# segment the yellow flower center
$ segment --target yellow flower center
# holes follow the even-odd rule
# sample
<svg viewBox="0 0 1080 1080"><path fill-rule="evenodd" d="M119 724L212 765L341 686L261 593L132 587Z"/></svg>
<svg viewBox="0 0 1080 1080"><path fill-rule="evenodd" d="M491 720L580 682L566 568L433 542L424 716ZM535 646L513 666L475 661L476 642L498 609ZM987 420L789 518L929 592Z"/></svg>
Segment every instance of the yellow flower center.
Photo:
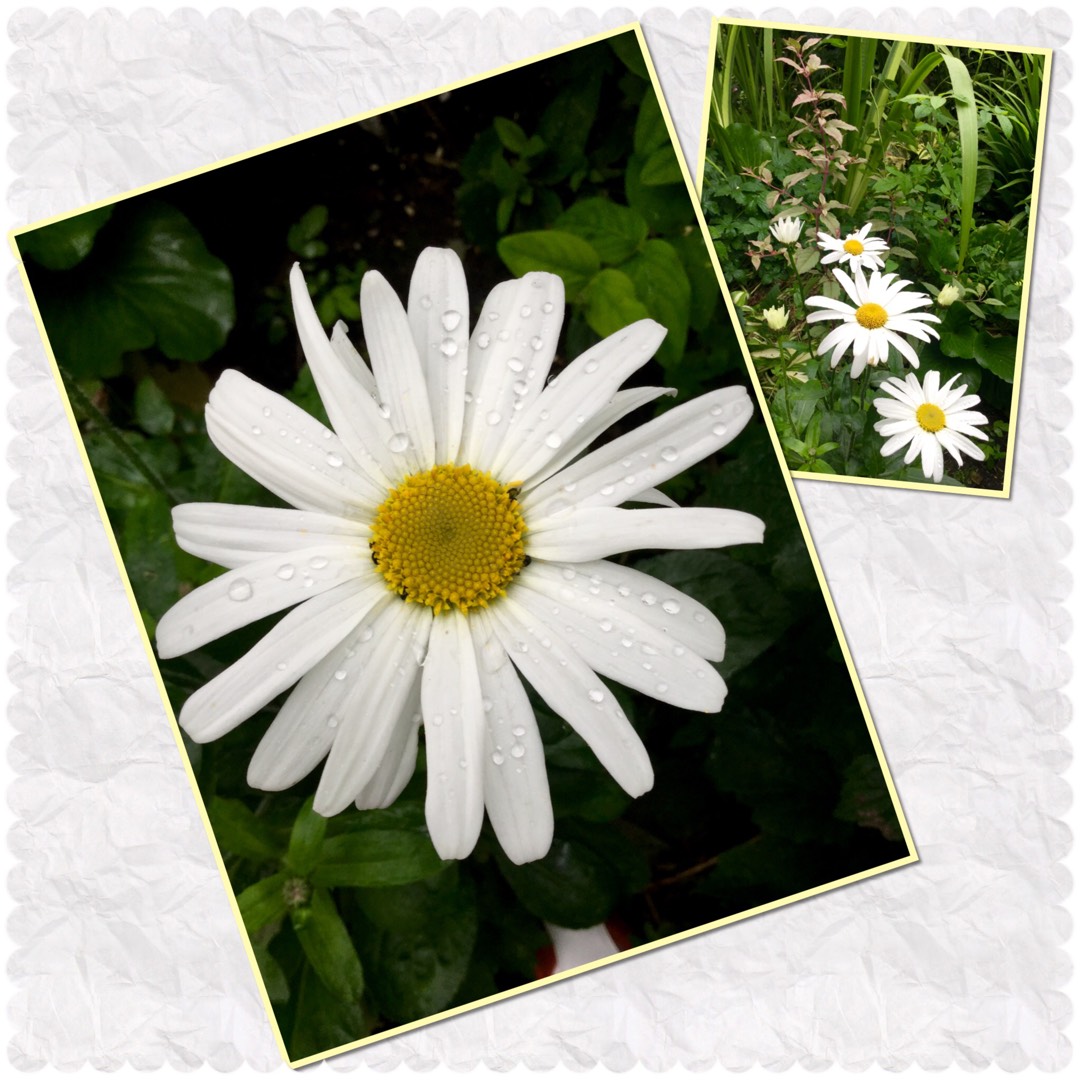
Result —
<svg viewBox="0 0 1080 1080"><path fill-rule="evenodd" d="M919 406L916 411L916 419L921 428L930 433L935 433L946 427L946 416L942 409L934 404L926 403Z"/></svg>
<svg viewBox="0 0 1080 1080"><path fill-rule="evenodd" d="M888 314L885 308L878 304L870 302L861 305L855 312L855 319L862 326L868 329L877 329L883 327L887 322Z"/></svg>
<svg viewBox="0 0 1080 1080"><path fill-rule="evenodd" d="M468 465L445 464L408 477L391 492L379 508L372 526L371 556L390 589L408 601L425 604L437 613L456 607L463 612L486 606L492 599L505 594L505 587L525 564L524 532L527 526L510 488Z"/></svg>
<svg viewBox="0 0 1080 1080"><path fill-rule="evenodd" d="M847 253L854 256L858 256L862 254L864 250L864 246L861 241L855 238L848 238L843 245L843 250Z"/></svg>

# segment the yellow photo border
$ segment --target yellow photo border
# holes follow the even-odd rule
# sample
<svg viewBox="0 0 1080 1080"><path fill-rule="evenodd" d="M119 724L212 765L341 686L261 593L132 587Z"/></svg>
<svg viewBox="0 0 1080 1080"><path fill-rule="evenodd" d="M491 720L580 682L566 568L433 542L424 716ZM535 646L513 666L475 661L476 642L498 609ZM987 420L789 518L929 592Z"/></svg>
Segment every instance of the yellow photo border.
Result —
<svg viewBox="0 0 1080 1080"><path fill-rule="evenodd" d="M954 487L930 482L906 481L792 470L781 456L784 471L798 477L817 481L1008 499L1010 494L1021 384L1040 185L1047 119L1053 50L1045 47L1004 45L898 33L885 35L869 31L797 23L714 16L711 21L706 87L693 188L700 199L703 187L708 130L716 62L716 46L720 24L806 33L875 39L881 41L900 41L1041 55L1045 59L1035 160L1032 183L1032 198L1025 261L1025 280L1018 328L1015 372L1009 412L1009 432L1006 447L1004 486L999 490ZM739 319L734 318L735 328L770 433L776 433ZM724 293L728 295L726 282L721 271Z"/></svg>
<svg viewBox="0 0 1080 1080"><path fill-rule="evenodd" d="M93 203L9 231L8 238L75 442L146 656L219 871L275 1039L284 1061L294 1069L441 1021L688 938L917 862L919 858L819 559L792 480L745 347L735 311L696 194L694 181L682 150L640 23L632 22L518 61L351 116ZM724 918L529 983L296 1060L290 1059L230 882L156 660L103 500L18 250L17 237L25 233L240 161L475 83L630 31L634 31L652 84L731 320L736 328L767 428L854 690L908 850L902 858ZM711 33L711 46L715 49L716 19Z"/></svg>

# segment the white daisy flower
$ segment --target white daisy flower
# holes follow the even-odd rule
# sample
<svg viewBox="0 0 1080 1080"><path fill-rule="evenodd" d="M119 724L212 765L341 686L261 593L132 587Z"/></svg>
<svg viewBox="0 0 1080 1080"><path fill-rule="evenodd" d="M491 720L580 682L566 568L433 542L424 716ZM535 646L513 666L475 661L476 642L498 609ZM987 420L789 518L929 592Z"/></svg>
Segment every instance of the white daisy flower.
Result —
<svg viewBox="0 0 1080 1080"><path fill-rule="evenodd" d="M933 304L932 298L923 293L907 291L911 283L900 279L893 273L883 274L873 271L868 282L861 270L856 269L852 278L837 268L832 272L853 304L823 296L807 297L807 306L825 309L809 313L807 323L836 319L842 320L841 324L830 331L818 345L817 354L822 355L832 350L830 365L834 369L849 346L852 351L851 378L858 378L867 364L874 366L887 360L890 344L914 367L920 366L918 356L913 347L900 335L908 335L925 342L940 335L925 323L941 321L937 316L914 310Z"/></svg>
<svg viewBox="0 0 1080 1080"><path fill-rule="evenodd" d="M801 220L795 217L783 217L776 220L770 227L770 231L778 242L789 245L797 242L801 234L802 224Z"/></svg>
<svg viewBox="0 0 1080 1080"><path fill-rule="evenodd" d="M850 270L862 269L879 270L884 268L883 256L889 251L887 244L879 238L869 236L871 222L842 239L834 237L823 231L818 232L818 246L827 253L821 260L822 266L837 262L847 263Z"/></svg>
<svg viewBox="0 0 1080 1080"><path fill-rule="evenodd" d="M907 446L904 462L910 464L920 456L924 476L936 482L942 481L944 468L943 450L947 450L960 466L963 461L962 453L982 462L985 454L968 436L986 440L986 434L979 427L988 423L986 415L969 410L980 402L978 395L967 395L968 385L953 387L960 375L954 375L942 387L938 371L929 370L921 384L913 373L908 373L905 380L890 377L880 387L890 396L874 398L873 403L882 419L874 423L875 430L887 440L880 449L883 456L888 456Z"/></svg>
<svg viewBox="0 0 1080 1080"><path fill-rule="evenodd" d="M655 486L727 444L746 424L753 408L743 387L722 389L688 402L587 454L589 443L628 412L668 392L661 388L617 388L652 356L667 331L649 319L630 325L589 349L546 385L563 320L562 279L542 272L502 283L490 293L470 338L466 278L454 252L428 248L416 263L406 309L379 272L365 274L359 297L370 368L339 326L326 338L298 266L290 283L299 337L334 430L235 370L222 374L205 409L208 433L220 451L294 509L187 503L173 512L180 547L229 570L181 599L157 624L158 655L174 657L265 616L293 607L249 652L189 697L178 720L197 743L220 738L296 683L249 763L248 781L257 789L282 790L300 781L326 757L313 807L321 814L388 806L413 774L422 723L427 763L426 819L435 848L443 858L466 857L475 845L486 809L501 845L517 864L544 856L551 844L553 821L541 737L519 673L576 730L619 784L634 797L650 789L654 779L647 751L601 675L684 709L719 711L726 687L710 661L723 657L725 633L715 615L690 597L605 557L637 548L708 548L763 540L763 522L735 510L675 507ZM620 509L627 501L659 504L657 509Z"/></svg>

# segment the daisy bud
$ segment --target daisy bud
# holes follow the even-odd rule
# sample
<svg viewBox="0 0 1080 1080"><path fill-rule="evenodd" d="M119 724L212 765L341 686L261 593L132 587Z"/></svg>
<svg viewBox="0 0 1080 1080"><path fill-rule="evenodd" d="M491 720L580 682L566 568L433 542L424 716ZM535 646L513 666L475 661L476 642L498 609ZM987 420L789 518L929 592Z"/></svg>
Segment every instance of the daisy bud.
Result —
<svg viewBox="0 0 1080 1080"><path fill-rule="evenodd" d="M963 294L963 290L961 286L953 283L948 283L943 286L940 291L937 298L937 303L943 307L948 307L961 298Z"/></svg>
<svg viewBox="0 0 1080 1080"><path fill-rule="evenodd" d="M763 309L762 314L769 328L774 331L781 331L787 326L788 320L788 312L786 308L778 306L773 308L767 308Z"/></svg>

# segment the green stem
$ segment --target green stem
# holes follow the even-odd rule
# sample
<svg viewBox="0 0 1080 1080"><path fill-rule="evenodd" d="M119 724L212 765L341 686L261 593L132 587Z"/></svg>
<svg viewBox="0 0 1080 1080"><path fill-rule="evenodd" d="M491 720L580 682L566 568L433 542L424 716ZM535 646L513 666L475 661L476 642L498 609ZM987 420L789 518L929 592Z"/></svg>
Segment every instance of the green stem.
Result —
<svg viewBox="0 0 1080 1080"><path fill-rule="evenodd" d="M152 487L172 505L176 505L178 501L161 478L146 463L108 418L79 387L77 382L68 372L64 371L65 385L72 400L87 416L96 421L102 433L130 462Z"/></svg>
<svg viewBox="0 0 1080 1080"><path fill-rule="evenodd" d="M795 265L793 246L787 245L786 250L794 278L795 287L800 301L801 309L801 313L800 318L805 320L807 316L806 304L804 291L801 282L800 276Z"/></svg>

